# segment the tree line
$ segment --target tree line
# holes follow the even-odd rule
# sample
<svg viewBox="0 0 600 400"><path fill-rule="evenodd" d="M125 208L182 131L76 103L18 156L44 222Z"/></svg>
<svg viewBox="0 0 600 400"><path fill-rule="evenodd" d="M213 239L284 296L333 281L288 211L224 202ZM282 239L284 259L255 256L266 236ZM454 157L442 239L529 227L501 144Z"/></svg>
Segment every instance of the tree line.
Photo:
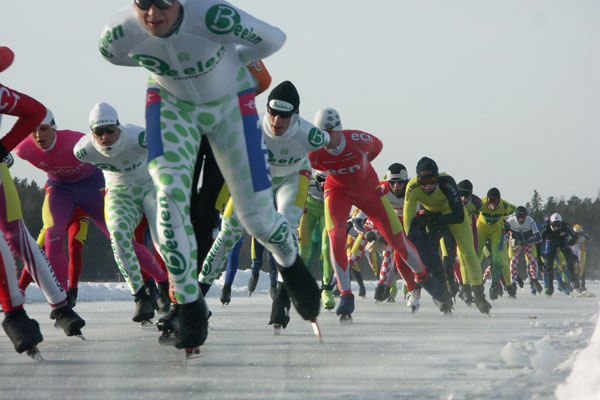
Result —
<svg viewBox="0 0 600 400"><path fill-rule="evenodd" d="M598 268L600 253L600 197L593 200L589 198L580 199L576 195L567 200L563 199L557 199L551 196L544 201L535 189L532 198L525 206L530 214L538 223L542 222L545 214L557 212L561 215L564 221L572 226L578 223L583 226L586 232L596 239L587 245L588 252L586 266L586 278L591 279L600 279L600 268ZM83 252L83 265L81 281L117 281L122 279L112 253L109 239L90 221L87 239ZM42 207L45 191L36 182L25 179L13 178L19 194L25 223L32 235L36 238L42 227ZM245 237L240 257L240 269L250 266L250 238ZM371 277L370 267L361 265L365 278Z"/></svg>

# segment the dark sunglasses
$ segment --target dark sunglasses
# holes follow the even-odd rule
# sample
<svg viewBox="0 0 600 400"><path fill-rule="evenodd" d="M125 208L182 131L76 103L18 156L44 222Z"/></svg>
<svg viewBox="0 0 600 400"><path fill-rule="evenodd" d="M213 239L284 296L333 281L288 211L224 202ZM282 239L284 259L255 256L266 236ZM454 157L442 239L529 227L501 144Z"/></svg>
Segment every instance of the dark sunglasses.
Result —
<svg viewBox="0 0 600 400"><path fill-rule="evenodd" d="M162 10L170 8L173 4L175 0L135 0L135 3L138 8L145 11L149 10L151 7L153 3L157 8Z"/></svg>
<svg viewBox="0 0 600 400"><path fill-rule="evenodd" d="M418 180L418 183L422 186L428 185L431 184L436 184L438 181L437 177L427 177L423 178L419 178Z"/></svg>
<svg viewBox="0 0 600 400"><path fill-rule="evenodd" d="M551 225L555 227L559 227L561 226L561 222L552 222Z"/></svg>
<svg viewBox="0 0 600 400"><path fill-rule="evenodd" d="M281 118L289 118L293 115L295 111L294 110L290 111L286 111L278 110L269 107L267 108L269 113L269 114L275 117L275 116L279 116Z"/></svg>
<svg viewBox="0 0 600 400"><path fill-rule="evenodd" d="M113 125L112 125L100 128L96 128L92 130L93 134L99 137L103 136L105 134L111 135L117 132L117 126Z"/></svg>

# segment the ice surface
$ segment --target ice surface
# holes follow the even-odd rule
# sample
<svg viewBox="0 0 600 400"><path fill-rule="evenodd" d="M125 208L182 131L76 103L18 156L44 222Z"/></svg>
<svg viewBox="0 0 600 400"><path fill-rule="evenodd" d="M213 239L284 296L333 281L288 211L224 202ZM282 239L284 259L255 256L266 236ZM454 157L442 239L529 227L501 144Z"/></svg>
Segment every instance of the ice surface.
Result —
<svg viewBox="0 0 600 400"><path fill-rule="evenodd" d="M558 292L552 298L531 295L528 290L519 290L516 301L504 296L492 303L491 319L459 301L452 316L444 316L437 311L427 294L423 294L419 311L413 315L406 307L400 293L396 303L374 303L374 283L367 281L367 299L357 297L353 325L341 326L334 312L322 311L319 318L324 344L320 345L309 324L293 312L290 324L278 337L267 323L270 311L268 275L261 275L257 291L250 298L246 289L249 273L241 270L237 276L230 305L222 306L218 300L222 281L210 290L207 301L212 311L209 336L199 359L185 366L183 352L172 347L159 345L156 328L142 328L130 320L135 307L132 298L123 284L81 284L76 310L88 321L83 331L88 341L66 337L48 318L50 310L36 286L28 289L27 312L40 323L45 340L38 346L45 359L40 365L24 355L17 355L5 334L0 334L0 399L329 399L574 399L600 399L600 328L596 329L598 312L598 298L572 298ZM600 283L589 282L588 289L600 295Z"/></svg>

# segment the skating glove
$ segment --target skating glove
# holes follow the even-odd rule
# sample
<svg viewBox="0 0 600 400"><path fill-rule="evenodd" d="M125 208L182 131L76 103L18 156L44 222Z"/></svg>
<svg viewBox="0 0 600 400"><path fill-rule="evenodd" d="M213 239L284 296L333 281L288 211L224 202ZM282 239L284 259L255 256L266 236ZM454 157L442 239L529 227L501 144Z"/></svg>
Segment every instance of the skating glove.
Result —
<svg viewBox="0 0 600 400"><path fill-rule="evenodd" d="M9 155L9 153L2 143L0 141L0 160L5 160L3 159Z"/></svg>
<svg viewBox="0 0 600 400"><path fill-rule="evenodd" d="M367 231L364 235L364 239L369 242L371 242L377 240L377 235L372 231Z"/></svg>
<svg viewBox="0 0 600 400"><path fill-rule="evenodd" d="M5 158L0 159L0 162L4 162L7 166L9 169L14 163L14 159L10 153L9 154L4 157Z"/></svg>

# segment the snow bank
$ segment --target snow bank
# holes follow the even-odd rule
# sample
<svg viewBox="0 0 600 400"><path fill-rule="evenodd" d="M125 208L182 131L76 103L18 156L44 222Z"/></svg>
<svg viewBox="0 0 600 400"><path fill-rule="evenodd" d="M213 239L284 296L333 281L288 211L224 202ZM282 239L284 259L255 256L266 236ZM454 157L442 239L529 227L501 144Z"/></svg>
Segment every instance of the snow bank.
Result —
<svg viewBox="0 0 600 400"><path fill-rule="evenodd" d="M558 385L555 393L558 400L596 400L600 398L600 320L598 317L595 329L588 346L578 354L570 374L566 382Z"/></svg>

